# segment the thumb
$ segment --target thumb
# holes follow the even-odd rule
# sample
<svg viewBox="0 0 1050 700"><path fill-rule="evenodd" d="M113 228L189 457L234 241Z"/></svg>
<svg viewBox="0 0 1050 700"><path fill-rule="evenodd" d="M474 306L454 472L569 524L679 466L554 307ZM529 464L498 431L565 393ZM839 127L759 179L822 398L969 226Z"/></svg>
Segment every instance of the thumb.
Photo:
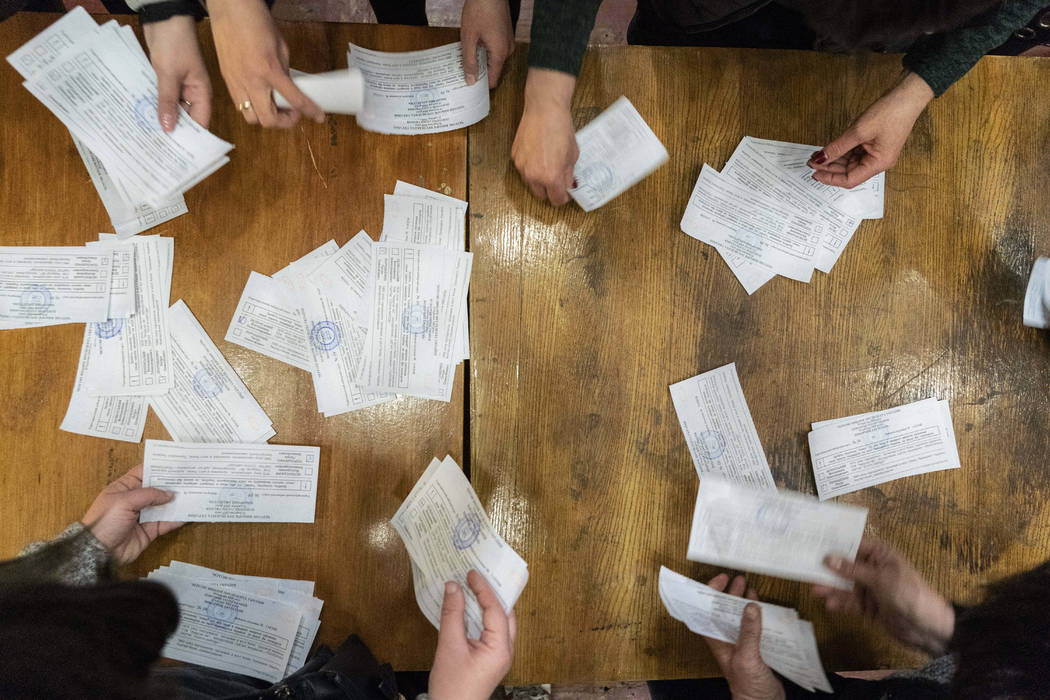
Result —
<svg viewBox="0 0 1050 700"><path fill-rule="evenodd" d="M878 568L862 561L849 561L838 555L829 555L824 560L825 566L841 577L860 583L869 587L876 582L878 575Z"/></svg>
<svg viewBox="0 0 1050 700"><path fill-rule="evenodd" d="M851 128L838 138L827 144L823 149L818 151L812 155L808 163L812 167L817 168L834 162L851 151L863 141L857 132Z"/></svg>
<svg viewBox="0 0 1050 700"><path fill-rule="evenodd" d="M464 593L459 584L453 581L448 581L445 585L445 589L441 612L438 643L438 647L466 645L466 631L464 619L466 605Z"/></svg>
<svg viewBox="0 0 1050 700"><path fill-rule="evenodd" d="M743 611L736 648L736 655L745 661L757 661L762 663L760 651L762 626L760 605L750 602Z"/></svg>
<svg viewBox="0 0 1050 700"><path fill-rule="evenodd" d="M164 132L170 132L175 128L179 115L178 102L180 91L179 80L165 72L157 71L158 89L158 101L157 108L158 120Z"/></svg>
<svg viewBox="0 0 1050 700"><path fill-rule="evenodd" d="M468 85L472 85L476 83L478 75L477 48L478 40L478 33L472 29L463 29L461 36L461 40L462 62L465 80Z"/></svg>
<svg viewBox="0 0 1050 700"><path fill-rule="evenodd" d="M162 505L171 501L175 495L174 493L151 487L147 487L128 491L124 496L124 505L130 509L137 512L148 506L153 506Z"/></svg>

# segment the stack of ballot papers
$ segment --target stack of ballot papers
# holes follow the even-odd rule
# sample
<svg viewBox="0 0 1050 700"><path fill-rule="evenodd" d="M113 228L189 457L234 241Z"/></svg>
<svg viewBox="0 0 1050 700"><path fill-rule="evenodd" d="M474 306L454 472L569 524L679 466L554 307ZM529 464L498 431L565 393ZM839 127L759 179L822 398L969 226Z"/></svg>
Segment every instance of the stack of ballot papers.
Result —
<svg viewBox="0 0 1050 700"><path fill-rule="evenodd" d="M579 153L574 169L575 186L568 193L586 211L591 211L607 203L643 179L668 160L668 152L629 100L625 97L621 97L596 118L577 132L576 137Z"/></svg>
<svg viewBox="0 0 1050 700"><path fill-rule="evenodd" d="M167 658L276 682L300 669L304 665L317 633L323 601L313 596L314 582L231 574L201 566L173 560L167 565L149 572L147 579L168 587L176 599L180 612L179 625L160 654Z"/></svg>
<svg viewBox="0 0 1050 700"><path fill-rule="evenodd" d="M420 609L435 628L439 628L445 582L457 581L466 595L466 617L467 633L470 638L479 639L483 627L480 608L466 581L467 575L472 568L487 579L504 609L509 613L528 581L528 565L495 531L468 480L454 460L447 456L443 461L432 461L392 519L392 524L402 539L411 557L415 595Z"/></svg>
<svg viewBox="0 0 1050 700"><path fill-rule="evenodd" d="M143 462L142 487L153 487L174 493L174 498L166 504L144 508L140 513L139 522L275 522L314 523L319 468L320 448L315 446L221 443L189 443L147 440Z"/></svg>
<svg viewBox="0 0 1050 700"><path fill-rule="evenodd" d="M180 108L178 123L173 131L165 134L157 119L157 76L130 27L110 21L99 27L83 8L78 6L7 58L25 79L23 85L60 119L69 130L106 207L118 236L127 237L186 212L182 194L229 161L226 154L233 146L209 133Z"/></svg>
<svg viewBox="0 0 1050 700"><path fill-rule="evenodd" d="M856 556L867 518L867 508L837 503L822 503L813 497L794 492L748 488L711 474L703 476L699 488L690 535L687 556L688 560L851 590L853 584L831 572L822 562L827 555L838 555L852 561Z"/></svg>
<svg viewBox="0 0 1050 700"><path fill-rule="evenodd" d="M473 85L467 85L463 72L461 43L456 42L431 49L405 52L384 52L367 49L350 43L347 63L350 69L360 71L364 84L362 108L355 113L358 125L367 130L389 134L429 134L462 128L478 122L488 115L490 108L486 54L482 47L477 51L478 79Z"/></svg>
<svg viewBox="0 0 1050 700"><path fill-rule="evenodd" d="M721 172L704 164L681 221L681 231L716 248L749 295L778 274L797 281L809 282L814 269L829 273L863 218L882 218L884 199L884 172L850 190L825 185L814 180L806 162L819 147L744 137Z"/></svg>
<svg viewBox="0 0 1050 700"><path fill-rule="evenodd" d="M948 401L930 398L899 407L842 418L813 422L809 438L810 453L819 497L823 500L899 478L961 467Z"/></svg>
<svg viewBox="0 0 1050 700"><path fill-rule="evenodd" d="M763 660L774 670L798 685L812 692L818 689L830 693L832 689L822 668L812 623L799 619L795 609L754 601L720 592L661 566L658 586L661 599L668 612L673 618L682 622L694 633L729 643L737 643L743 611L749 602L756 602L761 608L762 625L760 651Z"/></svg>
<svg viewBox="0 0 1050 700"><path fill-rule="evenodd" d="M1035 261L1026 290L1023 309L1023 323L1027 326L1044 329L1050 328L1050 259L1041 256Z"/></svg>
<svg viewBox="0 0 1050 700"><path fill-rule="evenodd" d="M227 340L312 373L318 411L328 417L382 403L402 394L450 402L456 366L469 357L467 298L473 255L464 251L466 202L398 181L392 195L386 195L383 232L377 243L363 230L341 247L331 240L269 277L252 271L227 331Z"/></svg>

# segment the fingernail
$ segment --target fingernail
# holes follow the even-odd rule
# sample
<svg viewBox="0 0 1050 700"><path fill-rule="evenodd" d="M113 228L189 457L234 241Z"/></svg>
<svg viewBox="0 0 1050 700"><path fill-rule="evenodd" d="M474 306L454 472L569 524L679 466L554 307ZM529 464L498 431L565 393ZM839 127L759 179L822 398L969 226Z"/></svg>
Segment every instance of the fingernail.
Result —
<svg viewBox="0 0 1050 700"><path fill-rule="evenodd" d="M170 114L165 114L160 117L161 124L164 131L171 131L175 126L175 119L174 115Z"/></svg>
<svg viewBox="0 0 1050 700"><path fill-rule="evenodd" d="M572 187L573 189L577 189L579 186L577 180L574 178L572 182Z"/></svg>
<svg viewBox="0 0 1050 700"><path fill-rule="evenodd" d="M326 118L324 114L316 116L315 118L315 122L319 124L320 124L324 123Z"/></svg>
<svg viewBox="0 0 1050 700"><path fill-rule="evenodd" d="M813 155L811 160L818 165L826 163L827 158L826 154L822 149Z"/></svg>
<svg viewBox="0 0 1050 700"><path fill-rule="evenodd" d="M829 567L837 569L842 567L844 565L844 561L842 557L836 556L828 556L827 559L827 563Z"/></svg>
<svg viewBox="0 0 1050 700"><path fill-rule="evenodd" d="M757 618L758 614L758 607L755 603L750 603L745 607L744 614L744 618L749 621L753 621Z"/></svg>
<svg viewBox="0 0 1050 700"><path fill-rule="evenodd" d="M457 583L453 581L448 581L445 585L445 595L455 594L460 589Z"/></svg>
<svg viewBox="0 0 1050 700"><path fill-rule="evenodd" d="M466 73L465 76L466 82L468 85L472 85L476 83L477 79L477 75L474 73Z"/></svg>

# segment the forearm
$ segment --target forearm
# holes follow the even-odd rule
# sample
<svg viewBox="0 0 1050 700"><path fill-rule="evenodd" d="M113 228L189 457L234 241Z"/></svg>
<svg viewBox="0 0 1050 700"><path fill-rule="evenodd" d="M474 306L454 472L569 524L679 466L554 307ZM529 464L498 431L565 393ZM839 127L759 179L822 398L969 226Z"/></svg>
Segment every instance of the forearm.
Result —
<svg viewBox="0 0 1050 700"><path fill-rule="evenodd" d="M573 76L578 75L601 0L536 0L533 13L529 59L529 67L562 72Z"/></svg>
<svg viewBox="0 0 1050 700"><path fill-rule="evenodd" d="M6 569L5 580L46 581L82 586L95 584L112 576L114 572L114 562L109 551L82 523L76 522L67 527L62 534L50 541L32 543L23 550L18 558L1 565Z"/></svg>

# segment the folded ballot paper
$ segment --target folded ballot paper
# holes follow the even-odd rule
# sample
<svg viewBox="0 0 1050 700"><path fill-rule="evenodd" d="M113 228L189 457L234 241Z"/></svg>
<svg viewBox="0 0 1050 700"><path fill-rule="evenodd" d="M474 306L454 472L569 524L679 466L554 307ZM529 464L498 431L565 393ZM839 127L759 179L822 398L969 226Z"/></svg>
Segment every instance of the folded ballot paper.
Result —
<svg viewBox="0 0 1050 700"><path fill-rule="evenodd" d="M175 130L165 134L157 119L157 81L155 72L130 27L119 25L112 20L100 26L79 5L7 58L25 79L23 85L59 118L70 131L106 207L118 236L127 237L186 212L181 195L227 162L232 145L212 135L182 111Z"/></svg>
<svg viewBox="0 0 1050 700"><path fill-rule="evenodd" d="M899 478L961 467L948 401L930 398L899 407L837 419L813 422L809 438L810 453L819 497L823 500Z"/></svg>
<svg viewBox="0 0 1050 700"><path fill-rule="evenodd" d="M179 624L162 651L162 657L246 675L275 683L303 666L318 631L323 601L313 596L314 582L233 574L173 560L167 565L149 572L147 579L168 587L176 599L180 612Z"/></svg>
<svg viewBox="0 0 1050 700"><path fill-rule="evenodd" d="M621 97L577 133L576 138L579 150L579 157L574 167L575 186L568 191L584 211L591 211L602 206L642 180L668 160L668 152L629 100L625 97Z"/></svg>
<svg viewBox="0 0 1050 700"><path fill-rule="evenodd" d="M660 597L669 614L675 619L681 621L694 633L729 643L737 643L743 611L748 603L755 602L761 607L762 625L760 652L763 660L775 671L802 687L812 692L817 689L830 693L832 689L822 667L812 624L798 618L797 610L734 596L716 590L661 566L658 585Z"/></svg>
<svg viewBox="0 0 1050 700"><path fill-rule="evenodd" d="M824 185L812 179L806 160L820 147L745 137L720 173L704 163L681 222L683 232L716 248L747 292L751 294L776 275L808 283L814 270L829 273L864 218L882 218L884 202L884 172L851 190Z"/></svg>
<svg viewBox="0 0 1050 700"><path fill-rule="evenodd" d="M364 99L364 83L361 71L355 67L316 74L309 74L292 69L290 73L293 83L310 99L326 113L352 115L361 111ZM273 92L274 103L281 108L287 108L291 106L279 92Z"/></svg>
<svg viewBox="0 0 1050 700"><path fill-rule="evenodd" d="M398 181L393 195L386 195L383 233L377 242L363 230L340 247L332 240L269 277L252 271L231 322L225 339L312 373L319 412L328 417L389 401L399 394L450 401L456 366L469 357L467 295L473 256L464 250L466 202Z"/></svg>
<svg viewBox="0 0 1050 700"><path fill-rule="evenodd" d="M752 488L736 484L709 473L700 482L690 535L687 558L693 561L841 588L850 590L853 583L834 574L824 566L823 561L828 554L837 554L852 560L856 556L866 522L867 508L837 503L823 503L812 497L800 493Z"/></svg>
<svg viewBox="0 0 1050 700"><path fill-rule="evenodd" d="M134 311L133 302L128 293L132 272L130 261L131 249L121 248L118 252L110 248L82 246L54 247L0 246L0 330L74 323L106 322L111 315L122 318Z"/></svg>
<svg viewBox="0 0 1050 700"><path fill-rule="evenodd" d="M1035 261L1026 290L1023 309L1023 323L1027 326L1044 329L1050 328L1050 259L1041 256Z"/></svg>
<svg viewBox="0 0 1050 700"><path fill-rule="evenodd" d="M507 612L513 608L528 580L528 565L495 531L469 482L456 462L448 456L443 461L433 460L393 517L391 522L404 543L412 561L413 581L417 602L421 610L435 628L439 628L445 582L457 581L466 594L467 633L470 638L479 639L483 627L480 607L466 583L467 575L472 568L484 576Z"/></svg>

